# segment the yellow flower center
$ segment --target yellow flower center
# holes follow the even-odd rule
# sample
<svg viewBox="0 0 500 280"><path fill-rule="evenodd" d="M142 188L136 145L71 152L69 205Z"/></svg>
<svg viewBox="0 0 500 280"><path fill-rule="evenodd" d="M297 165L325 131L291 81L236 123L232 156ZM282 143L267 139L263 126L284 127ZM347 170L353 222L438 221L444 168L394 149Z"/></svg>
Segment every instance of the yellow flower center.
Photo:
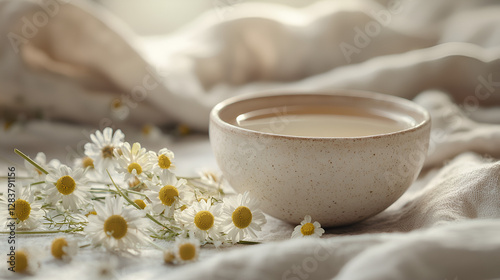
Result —
<svg viewBox="0 0 500 280"><path fill-rule="evenodd" d="M20 250L15 252L15 272L19 272L22 273L26 271L28 267L28 257L26 253L24 251Z"/></svg>
<svg viewBox="0 0 500 280"><path fill-rule="evenodd" d="M10 127L14 124L14 121L8 120L6 120L4 124L4 131L8 131Z"/></svg>
<svg viewBox="0 0 500 280"><path fill-rule="evenodd" d="M143 126L141 132L143 133L141 134L148 135L150 134L152 130L152 126L147 124L148 125L145 125Z"/></svg>
<svg viewBox="0 0 500 280"><path fill-rule="evenodd" d="M113 237L116 239L120 239L126 235L128 227L126 220L120 215L111 215L104 223L104 231L108 236Z"/></svg>
<svg viewBox="0 0 500 280"><path fill-rule="evenodd" d="M179 192L177 188L171 185L166 185L161 189L159 193L159 197L163 205L171 206L175 201L175 197L177 197L179 196Z"/></svg>
<svg viewBox="0 0 500 280"><path fill-rule="evenodd" d="M20 220L20 221L24 221L28 219L31 211L31 208L30 203L22 199L17 199L14 204L14 217L10 216L13 218L16 218ZM11 211L10 211L11 213L13 212Z"/></svg>
<svg viewBox="0 0 500 280"><path fill-rule="evenodd" d="M75 181L71 176L67 175L66 175L59 178L56 184L56 187L59 192L64 195L68 195L72 193L75 189L76 185Z"/></svg>
<svg viewBox="0 0 500 280"><path fill-rule="evenodd" d="M190 133L190 129L187 125L181 124L177 127L177 129L180 135L188 135Z"/></svg>
<svg viewBox="0 0 500 280"><path fill-rule="evenodd" d="M63 255L67 254L63 251L63 247L68 246L68 244L65 238L63 237L60 238L56 238L52 243L51 250L52 255L56 258L58 259L62 259Z"/></svg>
<svg viewBox="0 0 500 280"><path fill-rule="evenodd" d="M158 163L160 167L160 168L164 169L168 169L171 165L171 161L166 155L162 154L163 155L158 156Z"/></svg>
<svg viewBox="0 0 500 280"><path fill-rule="evenodd" d="M128 172L131 173L134 171L132 170L136 170L136 174L141 174L142 172L142 168L140 164L134 162L134 163L129 164L127 168Z"/></svg>
<svg viewBox="0 0 500 280"><path fill-rule="evenodd" d="M196 246L190 243L184 243L179 246L179 256L181 260L185 261L189 261L194 260L194 259L196 256Z"/></svg>
<svg viewBox="0 0 500 280"><path fill-rule="evenodd" d="M313 224L311 223L305 223L301 228L301 233L305 236L311 235L314 234L315 230L315 228Z"/></svg>
<svg viewBox="0 0 500 280"><path fill-rule="evenodd" d="M114 99L111 104L111 107L115 109L118 109L122 107L122 103L120 99Z"/></svg>
<svg viewBox="0 0 500 280"><path fill-rule="evenodd" d="M252 221L252 213L248 207L242 206L240 206L234 210L232 214L232 220L235 226L241 229L248 227Z"/></svg>
<svg viewBox="0 0 500 280"><path fill-rule="evenodd" d="M212 213L208 211L204 210L203 211L199 211L195 216L194 218L194 222L197 227L202 230L207 230L211 228L213 226L214 222L214 217Z"/></svg>
<svg viewBox="0 0 500 280"><path fill-rule="evenodd" d="M89 167L93 169L94 168L94 164L92 159L89 157L84 157L82 160L82 164L83 168L85 168Z"/></svg>
<svg viewBox="0 0 500 280"><path fill-rule="evenodd" d="M143 200L139 199L135 199L137 200L134 200L134 203L138 205L141 209L145 209L146 205L146 204Z"/></svg>
<svg viewBox="0 0 500 280"><path fill-rule="evenodd" d="M110 146L104 146L106 147L102 148L102 157L105 158L111 158L115 155L113 155L114 147Z"/></svg>

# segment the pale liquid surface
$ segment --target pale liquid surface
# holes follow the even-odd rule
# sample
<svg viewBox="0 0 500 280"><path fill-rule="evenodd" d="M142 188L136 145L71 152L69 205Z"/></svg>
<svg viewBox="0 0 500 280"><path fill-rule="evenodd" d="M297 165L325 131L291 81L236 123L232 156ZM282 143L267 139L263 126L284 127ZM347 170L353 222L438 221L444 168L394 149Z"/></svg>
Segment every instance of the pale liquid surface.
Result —
<svg viewBox="0 0 500 280"><path fill-rule="evenodd" d="M408 126L390 119L372 117L328 114L300 114L294 115L286 115L239 120L238 125L243 128L270 133L295 136L324 137L354 137L384 134L399 131L404 129Z"/></svg>

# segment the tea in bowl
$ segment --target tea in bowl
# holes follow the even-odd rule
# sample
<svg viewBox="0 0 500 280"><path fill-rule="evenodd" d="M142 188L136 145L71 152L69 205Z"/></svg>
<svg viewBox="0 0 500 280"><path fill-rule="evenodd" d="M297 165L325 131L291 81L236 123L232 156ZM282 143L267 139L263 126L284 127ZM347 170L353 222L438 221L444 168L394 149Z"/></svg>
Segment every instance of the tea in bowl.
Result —
<svg viewBox="0 0 500 280"><path fill-rule="evenodd" d="M242 96L228 99L215 106L210 115L210 141L217 162L227 182L238 192L250 191L250 195L260 200L262 209L265 213L291 223L299 224L306 214L318 221L325 227L351 224L373 216L387 208L403 194L417 177L423 165L427 151L430 133L430 117L426 110L409 100L377 93L341 90L327 93L302 93Z"/></svg>

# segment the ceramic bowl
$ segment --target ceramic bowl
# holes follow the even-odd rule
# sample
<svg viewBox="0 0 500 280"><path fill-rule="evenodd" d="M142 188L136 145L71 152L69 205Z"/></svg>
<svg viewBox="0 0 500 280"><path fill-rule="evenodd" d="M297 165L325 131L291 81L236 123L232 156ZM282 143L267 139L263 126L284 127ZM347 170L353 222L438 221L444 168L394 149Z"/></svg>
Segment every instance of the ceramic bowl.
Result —
<svg viewBox="0 0 500 280"><path fill-rule="evenodd" d="M409 100L377 93L340 90L326 93L283 93L235 97L224 101L214 107L210 116L210 141L217 162L227 182L238 192L250 191L250 195L260 200L260 207L267 214L294 224L300 223L307 214L326 227L351 224L369 218L384 210L398 199L417 177L423 165L428 147L430 131L430 116L426 110ZM319 111L327 109L336 114L350 114L384 119L401 125L401 129L394 132L356 137L319 137L280 135L293 108L299 108L303 106ZM258 111L267 112L274 117L266 131L255 131L238 126L238 118Z"/></svg>

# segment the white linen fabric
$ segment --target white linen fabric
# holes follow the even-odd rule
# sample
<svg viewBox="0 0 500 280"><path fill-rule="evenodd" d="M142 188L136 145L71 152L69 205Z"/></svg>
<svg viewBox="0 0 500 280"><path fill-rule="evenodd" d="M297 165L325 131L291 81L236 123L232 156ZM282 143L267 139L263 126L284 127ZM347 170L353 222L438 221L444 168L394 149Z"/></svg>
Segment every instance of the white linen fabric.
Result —
<svg viewBox="0 0 500 280"><path fill-rule="evenodd" d="M433 123L429 154L420 177L397 203L378 215L355 225L327 230L325 238L281 241L290 237L293 226L271 218L259 238L266 244L202 254L199 263L173 269L156 262L144 266L144 259L126 260L127 265L119 265L120 279L155 279L169 273L172 278L193 279L500 279L500 160L500 9L495 1L444 0L440 1L326 1L298 10L276 5L234 2L216 7L192 24L174 34L143 39L131 33L124 24L100 8L83 2L1 0L0 6L0 84L0 108L3 118L21 113L27 117L40 113L53 122L33 120L0 133L2 155L26 144L34 152L72 144L81 130L111 123L117 127L150 123L160 125L177 121L201 130L207 129L209 111L214 104L230 96L261 91L327 91L331 89L344 88L376 91L412 99L429 110ZM127 119L113 117L111 104L117 99L129 110ZM37 275L40 279L54 277L55 264L50 263ZM89 252L82 259L92 259L93 253ZM71 129L60 121L73 122Z"/></svg>
<svg viewBox="0 0 500 280"><path fill-rule="evenodd" d="M95 125L110 115L110 106L116 98L131 111L127 123L142 124L146 122L160 124L177 120L199 129L207 129L209 111L214 104L232 95L269 90L289 90L300 91L345 88L371 90L410 98L427 89L439 88L453 95L454 100L461 102L475 93L480 105L500 101L499 95L490 93L498 85L499 45L500 7L487 1L403 1L325 1L301 10L266 4L248 3L234 3L225 7L219 5L191 25L171 35L146 38L135 36L118 20L103 10L78 1L49 0L45 1L24 1L2 0L1 5L0 33L5 40L0 41L0 84L2 88L1 103L4 108L41 112L49 118L66 120Z"/></svg>

